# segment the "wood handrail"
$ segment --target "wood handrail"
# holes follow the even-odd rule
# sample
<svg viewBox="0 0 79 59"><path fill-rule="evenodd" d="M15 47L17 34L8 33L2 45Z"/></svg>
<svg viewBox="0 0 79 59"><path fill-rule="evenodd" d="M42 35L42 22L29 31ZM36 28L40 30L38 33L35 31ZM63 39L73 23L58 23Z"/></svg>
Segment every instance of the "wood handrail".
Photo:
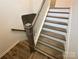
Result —
<svg viewBox="0 0 79 59"><path fill-rule="evenodd" d="M15 29L13 28L10 30L15 31L26 32L25 30L19 29Z"/></svg>

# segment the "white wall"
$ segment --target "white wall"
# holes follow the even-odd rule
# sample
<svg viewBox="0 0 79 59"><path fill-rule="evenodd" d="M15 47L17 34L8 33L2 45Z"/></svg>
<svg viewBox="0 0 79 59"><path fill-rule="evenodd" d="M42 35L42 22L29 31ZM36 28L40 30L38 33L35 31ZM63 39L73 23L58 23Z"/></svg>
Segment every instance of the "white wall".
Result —
<svg viewBox="0 0 79 59"><path fill-rule="evenodd" d="M71 33L71 39L69 45L69 56L68 54L69 57L67 58L71 59L69 58L74 59L78 59L78 54L77 56L78 50L78 13L77 15L78 11L78 8L77 3L78 5L77 0L73 0L72 7L72 22L71 27L72 25L71 30L72 28Z"/></svg>
<svg viewBox="0 0 79 59"><path fill-rule="evenodd" d="M72 28L71 33L71 38L69 42L69 48L68 53L69 51L68 58L66 59L79 59L77 58L77 54L78 50L77 52L78 45L77 47L78 43L78 37L77 32L78 34L78 28L77 30L78 26L77 27L78 22L77 24L78 20L77 17L78 19L77 15L78 11L77 13L77 3L78 5L77 0L56 0L56 7L72 7L72 17L71 21L72 19L71 30Z"/></svg>
<svg viewBox="0 0 79 59"><path fill-rule="evenodd" d="M36 13L38 12L40 7L41 7L41 4L43 0L32 0L32 2L33 12Z"/></svg>
<svg viewBox="0 0 79 59"><path fill-rule="evenodd" d="M23 29L23 27L21 19L21 15L31 13L32 12L32 8L31 5L32 7L30 0L0 0L0 57L5 53L7 49L8 49L14 44L18 41L22 40L27 39L25 33L23 32L13 32L12 33L11 28L16 28Z"/></svg>

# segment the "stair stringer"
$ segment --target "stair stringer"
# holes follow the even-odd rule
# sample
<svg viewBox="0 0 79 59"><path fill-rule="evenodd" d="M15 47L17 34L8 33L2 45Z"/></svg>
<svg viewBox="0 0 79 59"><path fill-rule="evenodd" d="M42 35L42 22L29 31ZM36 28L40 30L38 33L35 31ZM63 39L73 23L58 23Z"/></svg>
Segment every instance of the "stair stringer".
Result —
<svg viewBox="0 0 79 59"><path fill-rule="evenodd" d="M69 7L70 8L69 13L70 11L69 18L68 25L66 38L65 48L65 52L63 56L64 56L64 59L68 59L69 49L69 45L71 38L71 29L72 17L72 9L73 8Z"/></svg>

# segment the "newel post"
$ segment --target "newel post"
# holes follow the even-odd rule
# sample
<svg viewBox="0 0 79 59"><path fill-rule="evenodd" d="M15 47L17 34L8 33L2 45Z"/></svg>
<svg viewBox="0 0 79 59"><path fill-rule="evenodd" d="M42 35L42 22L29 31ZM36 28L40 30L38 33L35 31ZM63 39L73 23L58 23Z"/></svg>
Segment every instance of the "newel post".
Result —
<svg viewBox="0 0 79 59"><path fill-rule="evenodd" d="M26 33L28 38L28 41L30 44L33 52L34 48L34 42L33 29L33 25L32 27L31 23L26 23L25 26Z"/></svg>

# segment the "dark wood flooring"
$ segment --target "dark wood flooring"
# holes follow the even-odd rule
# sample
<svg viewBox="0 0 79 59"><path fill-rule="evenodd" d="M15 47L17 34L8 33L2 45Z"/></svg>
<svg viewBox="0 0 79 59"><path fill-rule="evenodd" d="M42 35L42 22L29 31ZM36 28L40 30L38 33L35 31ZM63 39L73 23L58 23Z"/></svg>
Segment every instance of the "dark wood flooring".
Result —
<svg viewBox="0 0 79 59"><path fill-rule="evenodd" d="M11 49L8 53L4 55L1 59L51 59L46 56L36 51L32 52L31 51L31 47L28 42L29 41L24 40L24 41L19 42L16 46Z"/></svg>

